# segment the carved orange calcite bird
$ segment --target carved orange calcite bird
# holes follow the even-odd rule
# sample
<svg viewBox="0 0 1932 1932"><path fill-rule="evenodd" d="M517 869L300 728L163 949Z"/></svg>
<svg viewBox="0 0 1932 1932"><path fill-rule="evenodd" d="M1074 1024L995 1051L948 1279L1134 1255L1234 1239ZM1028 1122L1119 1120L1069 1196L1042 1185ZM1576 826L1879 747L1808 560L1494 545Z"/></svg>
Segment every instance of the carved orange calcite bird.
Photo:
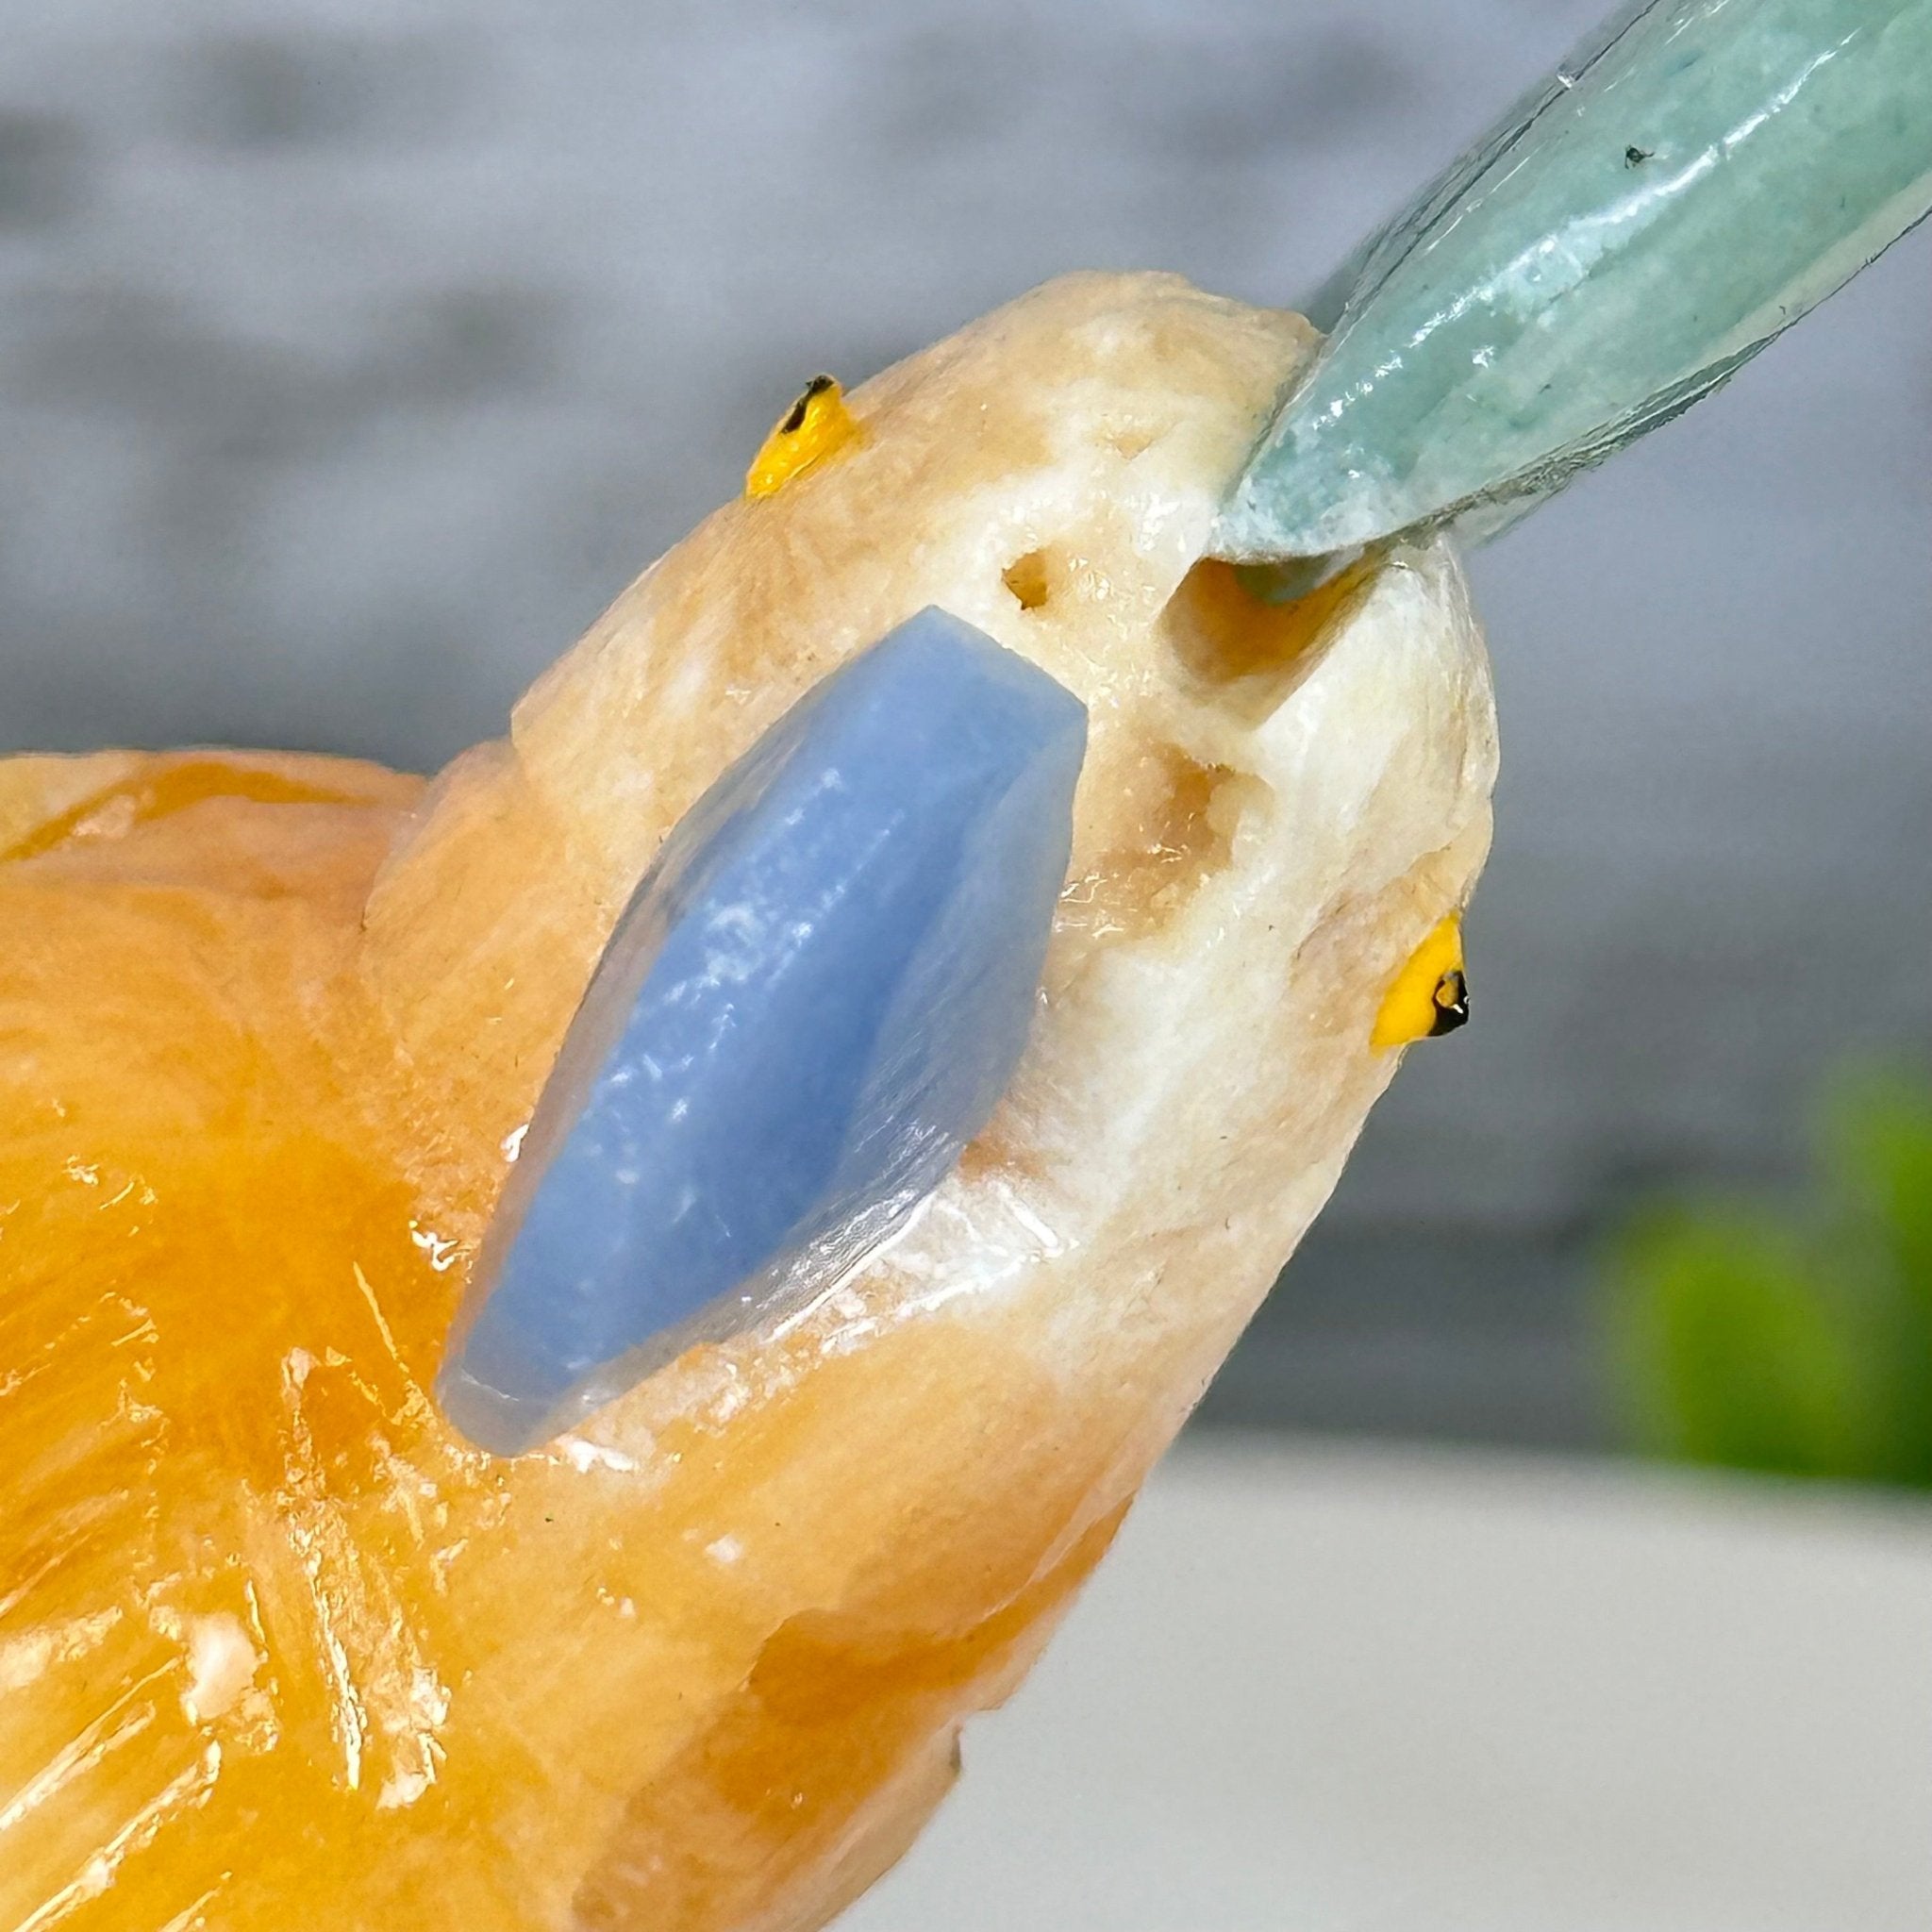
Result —
<svg viewBox="0 0 1932 1932"><path fill-rule="evenodd" d="M1168 276L1056 282L844 396L819 387L760 456L751 489L655 565L516 709L510 731L426 782L349 761L227 752L13 758L0 776L0 1932L777 1931L819 1925L900 1853L957 1773L960 1724L1016 1683L1321 1202L1405 1041L1428 1031L1486 837L1495 743L1487 667L1456 561L1440 543L1397 548L1296 606L1257 603L1204 553L1217 508L1312 340L1298 318L1210 298ZM508 1461L481 1454L445 1424L428 1392L474 1250L602 943L665 833L710 781L821 676L916 610L936 603L1042 665L1090 708L1073 854L1028 1054L993 1123L907 1231L805 1312L689 1353L562 1441Z"/></svg>

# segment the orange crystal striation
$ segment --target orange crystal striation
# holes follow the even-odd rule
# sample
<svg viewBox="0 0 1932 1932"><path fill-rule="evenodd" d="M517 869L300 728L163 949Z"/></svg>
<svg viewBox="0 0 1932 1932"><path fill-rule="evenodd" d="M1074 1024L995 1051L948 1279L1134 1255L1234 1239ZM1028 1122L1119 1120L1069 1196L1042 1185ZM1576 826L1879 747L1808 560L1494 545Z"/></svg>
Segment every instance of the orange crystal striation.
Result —
<svg viewBox="0 0 1932 1932"><path fill-rule="evenodd" d="M1215 300L1167 277L1083 277L1048 287L854 393L860 437L768 498L727 506L651 571L518 709L510 735L425 783L345 760L224 753L13 758L0 773L0 1926L5 1932L521 1931L799 1932L821 1924L902 1852L957 1772L958 1726L1017 1682L1327 1189L1394 1058L1368 1043L1380 994L1424 935L1461 904L1483 854L1493 752L1487 671L1453 560L1437 545L1394 558L1318 638L1230 640L1227 604L1185 593L1224 491L1308 343L1298 320ZM426 1396L475 1244L605 936L667 829L708 783L827 669L933 602L1027 653L1083 697L1094 720L1069 884L1028 1060L992 1124L909 1231L837 1291L774 1329L702 1347L543 1452L501 1461L467 1446Z"/></svg>

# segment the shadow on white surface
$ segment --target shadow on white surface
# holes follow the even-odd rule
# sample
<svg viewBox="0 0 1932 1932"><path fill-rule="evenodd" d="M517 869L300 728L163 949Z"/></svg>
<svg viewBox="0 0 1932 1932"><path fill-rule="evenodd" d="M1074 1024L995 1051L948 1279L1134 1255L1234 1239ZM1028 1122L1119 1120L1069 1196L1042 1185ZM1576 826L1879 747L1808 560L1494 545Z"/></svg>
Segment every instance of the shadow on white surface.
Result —
<svg viewBox="0 0 1932 1932"><path fill-rule="evenodd" d="M839 1923L845 1932L1924 1932L1932 1916L1932 1511L1767 1485L1489 1457L1195 1440L1164 1465L1035 1676L1008 1708L968 1728L963 1783L908 1858Z"/></svg>

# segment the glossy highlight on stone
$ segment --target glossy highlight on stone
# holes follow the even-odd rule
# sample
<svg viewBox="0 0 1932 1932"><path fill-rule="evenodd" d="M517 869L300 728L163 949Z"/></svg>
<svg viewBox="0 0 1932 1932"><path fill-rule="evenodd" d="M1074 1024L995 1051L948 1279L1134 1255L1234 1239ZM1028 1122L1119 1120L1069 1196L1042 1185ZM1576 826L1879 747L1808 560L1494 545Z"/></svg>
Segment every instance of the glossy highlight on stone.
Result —
<svg viewBox="0 0 1932 1932"><path fill-rule="evenodd" d="M1004 1092L1024 1044L1072 836L1072 801L1087 741L1085 707L1052 677L955 617L927 608L817 687L707 792L678 824L618 924L551 1074L485 1241L438 1385L444 1410L480 1446L512 1455L541 1443L696 1341L737 1331L835 1281L941 1178Z"/></svg>
<svg viewBox="0 0 1932 1932"><path fill-rule="evenodd" d="M1216 553L1254 563L1351 552L1403 529L1452 521L1478 539L1507 525L1582 469L1682 412L1876 257L1932 208L1932 0L1652 0L1623 11L1417 197L1310 306L1332 340L1311 375L1291 394L1234 491L1215 534Z"/></svg>
<svg viewBox="0 0 1932 1932"><path fill-rule="evenodd" d="M243 752L1 758L0 1324L5 1692L0 1814L0 1926L66 1932L606 1929L811 1932L901 1856L958 1772L960 1734L1030 1669L1208 1377L1316 1216L1397 1059L1369 1041L1383 991L1431 927L1466 903L1488 845L1496 731L1480 634L1449 546L1411 545L1334 607L1318 653L1282 671L1282 623L1196 560L1259 424L1312 345L1302 323L1150 275L1078 275L1034 291L854 394L863 438L768 499L725 507L658 560L518 707L514 739L475 748L433 783L346 760ZM888 1253L802 1311L695 1351L542 1455L481 1454L426 1399L504 1181L618 914L703 790L858 649L932 604L978 621L1090 708L1068 880L1022 1067L992 1122ZM1037 547L1046 601L1027 609L1001 578Z"/></svg>

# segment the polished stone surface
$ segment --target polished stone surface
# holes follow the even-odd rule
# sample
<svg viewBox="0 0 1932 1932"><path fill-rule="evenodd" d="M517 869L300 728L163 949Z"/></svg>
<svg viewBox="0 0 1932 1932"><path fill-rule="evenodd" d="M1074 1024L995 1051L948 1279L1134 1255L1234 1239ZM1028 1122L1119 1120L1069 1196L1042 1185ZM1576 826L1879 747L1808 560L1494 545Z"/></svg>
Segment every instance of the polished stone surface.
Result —
<svg viewBox="0 0 1932 1932"><path fill-rule="evenodd" d="M15 0L0 84L0 736L8 749L213 741L351 751L424 772L501 727L514 695L658 552L738 489L758 440L814 370L856 381L1069 264L1169 267L1249 301L1293 303L1604 13L1608 0L1158 0L1108 17L995 0L968 13L926 0L691 8L583 0L565 17L505 0L295 0L144 9L123 0ZM1471 940L1482 1016L1443 1052L1415 1055L1375 1113L1276 1310L1320 1331L1254 1332L1246 1421L1270 1413L1258 1377L1291 1374L1279 1411L1313 1421L1575 1435L1544 1359L1588 1368L1589 1269L1536 1270L1646 1176L1730 1185L1801 1173L1806 1097L1837 1061L1932 1041L1932 470L1925 440L1932 239L1922 229L1687 418L1607 464L1471 562L1504 690L1511 768Z"/></svg>
<svg viewBox="0 0 1932 1932"><path fill-rule="evenodd" d="M1085 708L1053 678L962 622L929 608L824 681L709 790L680 824L618 925L550 1077L481 1253L438 1391L450 1416L480 1445L509 1455L538 1444L703 1336L728 1333L806 1299L840 1275L940 1178L992 1111L1024 1049L1054 908L1069 861L1072 799L1085 750Z"/></svg>
<svg viewBox="0 0 1932 1932"><path fill-rule="evenodd" d="M1503 526L1584 468L1682 412L1876 257L1932 206L1932 0L1661 0L1624 13L1486 134L1370 246L1355 273L1323 362L1277 421L1232 499L1216 542L1224 554L1258 559L1344 553L1415 524L1455 518L1478 536Z"/></svg>

